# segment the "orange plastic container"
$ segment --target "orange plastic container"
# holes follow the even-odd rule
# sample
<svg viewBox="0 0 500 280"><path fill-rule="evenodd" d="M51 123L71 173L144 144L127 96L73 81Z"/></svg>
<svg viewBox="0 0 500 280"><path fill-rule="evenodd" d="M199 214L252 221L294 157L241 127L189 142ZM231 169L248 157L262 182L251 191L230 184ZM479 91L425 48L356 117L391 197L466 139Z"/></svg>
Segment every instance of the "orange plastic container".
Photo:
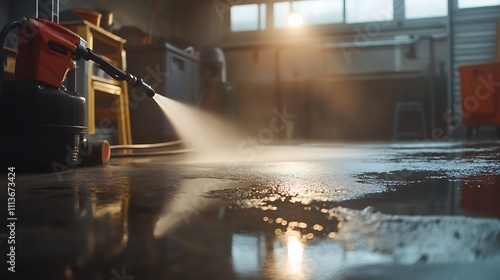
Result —
<svg viewBox="0 0 500 280"><path fill-rule="evenodd" d="M500 62L492 62L481 64L463 66L458 68L460 75L461 95L463 114L463 125L470 126L491 125L500 126Z"/></svg>

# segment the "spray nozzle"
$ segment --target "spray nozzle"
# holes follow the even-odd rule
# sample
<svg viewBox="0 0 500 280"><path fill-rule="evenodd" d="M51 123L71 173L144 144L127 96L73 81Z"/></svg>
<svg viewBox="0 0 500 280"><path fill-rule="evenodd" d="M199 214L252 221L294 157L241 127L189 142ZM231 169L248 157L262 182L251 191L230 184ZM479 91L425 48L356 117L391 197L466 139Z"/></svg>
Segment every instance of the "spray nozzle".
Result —
<svg viewBox="0 0 500 280"><path fill-rule="evenodd" d="M150 85L146 83L140 78L134 76L130 74L128 74L128 78L127 81L135 88L139 88L145 91L145 92L148 96L152 98L156 93L156 92Z"/></svg>

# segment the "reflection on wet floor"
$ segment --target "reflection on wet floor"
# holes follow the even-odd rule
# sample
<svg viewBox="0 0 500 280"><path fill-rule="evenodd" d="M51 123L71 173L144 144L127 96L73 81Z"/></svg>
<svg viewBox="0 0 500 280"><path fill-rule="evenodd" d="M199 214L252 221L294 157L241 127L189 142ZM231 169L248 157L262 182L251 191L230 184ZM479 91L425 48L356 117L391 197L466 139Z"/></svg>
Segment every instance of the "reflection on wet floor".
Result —
<svg viewBox="0 0 500 280"><path fill-rule="evenodd" d="M240 277L256 279L266 278L283 279L330 279L347 267L375 264L393 265L398 264L412 265L429 263L433 264L454 262L461 263L489 260L500 261L500 221L494 220L467 218L458 215L479 215L468 209L460 209L461 193L460 183L446 184L445 180L435 179L433 183L426 181L403 186L391 186L386 193L368 195L362 198L344 202L306 200L302 202L299 197L275 197L259 204L242 200L234 200L228 204L231 211L249 211L245 216L252 220L258 220L259 214L251 209L259 209L265 213L261 225L245 225L232 237L232 254L234 270ZM223 190L209 192L212 197L243 197L250 201L260 197L253 194L261 192L254 186L246 189ZM361 211L349 210L338 206L362 209L370 204L374 205ZM450 270L446 277L456 277L454 270ZM495 181L489 178L490 187L498 186ZM227 212L228 216L242 217L242 213L232 214ZM275 236L262 234L274 231ZM373 211L380 211L395 214L389 215ZM498 276L500 272L491 274L491 278ZM232 191L239 195L230 195ZM498 217L499 211L493 213ZM253 212L257 217L251 217Z"/></svg>
<svg viewBox="0 0 500 280"><path fill-rule="evenodd" d="M357 156L326 160L260 162L256 164L242 164L231 169L212 165L179 165L154 161L116 161L106 168L90 168L62 174L59 181L54 175L27 175L18 179L18 184L25 187L18 192L19 219L23 221L18 227L19 269L18 279L179 279L489 279L500 279L500 184L499 149L496 145L467 147L426 145L419 147L398 146L331 148L333 156L337 149ZM479 160L470 164L464 163L475 158ZM358 150L353 154L345 149Z"/></svg>
<svg viewBox="0 0 500 280"><path fill-rule="evenodd" d="M362 209L368 206L372 206L378 211L391 214L422 215L457 215L478 216L500 218L500 175L480 175L465 178L462 180L431 179L417 182L402 186L391 184L387 185L387 191L383 193L371 194L367 195L360 199L350 200L340 205L354 209Z"/></svg>
<svg viewBox="0 0 500 280"><path fill-rule="evenodd" d="M500 218L500 175L486 175L470 177L464 179L461 185L460 204L460 208L468 212L483 216Z"/></svg>

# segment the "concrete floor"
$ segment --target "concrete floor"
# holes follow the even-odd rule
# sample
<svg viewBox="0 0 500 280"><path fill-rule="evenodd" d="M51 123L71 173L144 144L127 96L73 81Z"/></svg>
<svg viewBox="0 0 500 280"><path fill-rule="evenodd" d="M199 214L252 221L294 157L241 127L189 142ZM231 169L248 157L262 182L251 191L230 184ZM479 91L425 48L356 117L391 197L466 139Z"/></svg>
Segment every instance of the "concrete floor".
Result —
<svg viewBox="0 0 500 280"><path fill-rule="evenodd" d="M270 147L259 149L259 155L272 151L283 156L270 157L239 163L207 163L185 162L186 155L122 158L113 158L108 166L78 169L56 174L16 174L16 279L115 279L405 279L500 279L500 141L459 143L337 144ZM4 228L0 232L2 251L0 262L5 265L7 235ZM0 194L1 205L6 205L7 197L4 191ZM1 211L0 219L5 220L6 211Z"/></svg>

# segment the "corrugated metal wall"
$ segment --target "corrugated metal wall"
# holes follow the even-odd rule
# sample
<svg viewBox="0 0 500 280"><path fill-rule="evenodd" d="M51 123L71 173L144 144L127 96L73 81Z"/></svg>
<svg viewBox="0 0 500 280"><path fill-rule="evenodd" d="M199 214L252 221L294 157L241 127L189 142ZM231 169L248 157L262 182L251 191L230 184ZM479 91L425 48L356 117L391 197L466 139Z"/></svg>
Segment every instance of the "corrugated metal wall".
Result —
<svg viewBox="0 0 500 280"><path fill-rule="evenodd" d="M452 105L456 108L461 105L460 92L460 78L456 67L469 64L476 64L496 60L496 55L497 45L496 41L497 35L497 23L500 18L500 6L495 6L480 8L458 9L457 0L453 0L455 1L452 17L453 29L452 27L453 39L452 43L453 59L453 66L454 70L453 77ZM461 113L455 111L455 115Z"/></svg>

